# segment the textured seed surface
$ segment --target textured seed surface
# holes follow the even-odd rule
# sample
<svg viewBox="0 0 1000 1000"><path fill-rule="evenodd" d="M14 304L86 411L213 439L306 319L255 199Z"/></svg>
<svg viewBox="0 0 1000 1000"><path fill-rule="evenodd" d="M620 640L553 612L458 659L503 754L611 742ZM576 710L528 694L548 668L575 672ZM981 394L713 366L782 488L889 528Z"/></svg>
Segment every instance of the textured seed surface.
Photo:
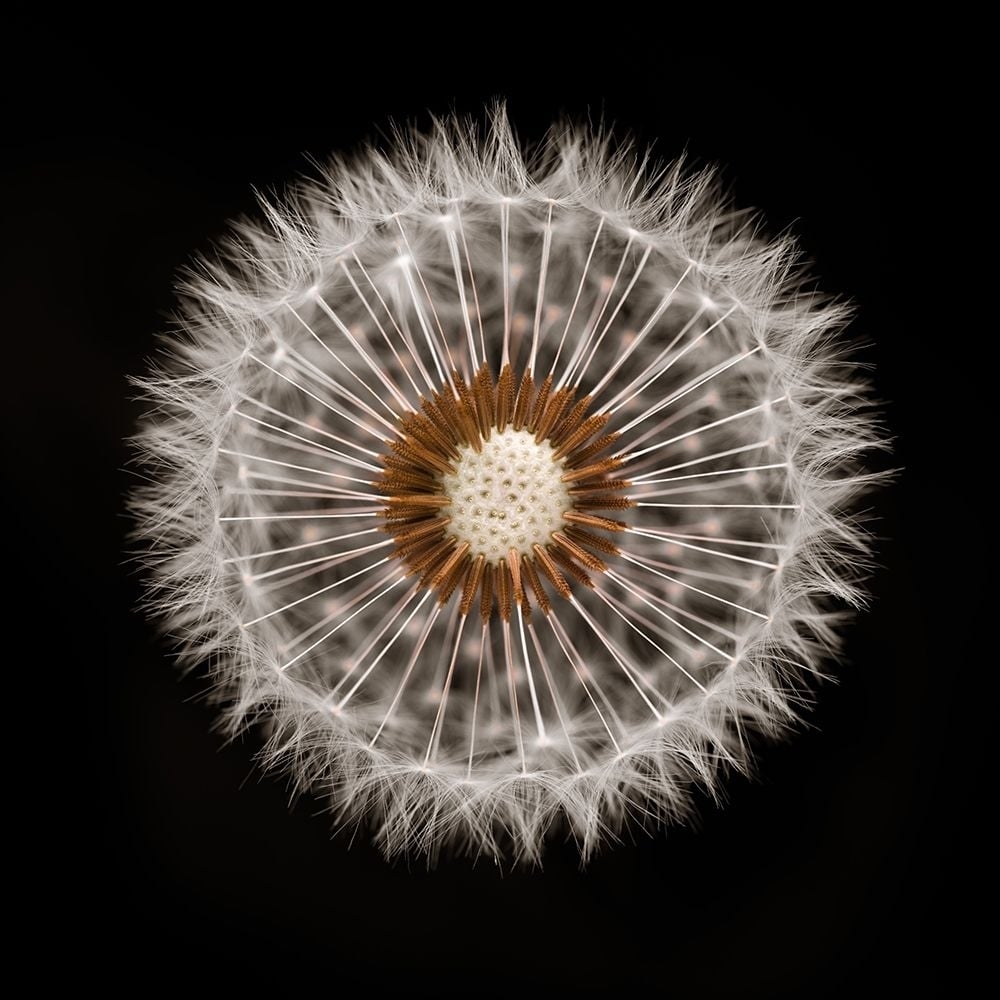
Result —
<svg viewBox="0 0 1000 1000"><path fill-rule="evenodd" d="M529 555L533 544L546 544L563 523L563 514L574 506L566 486L561 480L564 465L553 458L553 449L547 440L537 444L534 434L509 428L500 433L494 433L478 453L471 447L462 447L455 473L442 476L442 484L452 504L441 511L452 518L450 531L459 542L468 542L472 556L482 554L490 561L504 558L512 548L523 555Z"/></svg>

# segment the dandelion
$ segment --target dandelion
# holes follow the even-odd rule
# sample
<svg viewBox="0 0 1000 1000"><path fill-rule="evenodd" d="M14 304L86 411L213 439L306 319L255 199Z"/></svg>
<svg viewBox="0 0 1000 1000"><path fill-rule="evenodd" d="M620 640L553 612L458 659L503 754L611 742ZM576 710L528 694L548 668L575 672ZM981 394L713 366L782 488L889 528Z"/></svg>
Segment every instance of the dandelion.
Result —
<svg viewBox="0 0 1000 1000"><path fill-rule="evenodd" d="M483 135L463 121L438 122L430 135L400 134L393 150L340 161L266 212L263 224L242 223L223 263L205 262L186 285L185 339L174 344L169 365L140 384L155 405L140 437L153 480L133 502L153 567L152 602L190 661L209 663L234 730L254 721L269 724L266 762L288 766L297 786L325 795L342 821L367 821L387 854L458 849L535 861L551 831L574 837L584 858L629 820L653 827L687 816L695 789L716 790L722 770L747 766L746 731L776 734L794 720L808 683L838 642L835 627L845 605L860 604L867 542L850 508L870 479L859 459L877 441L865 391L837 338L848 311L808 291L793 241L761 239L752 216L728 210L711 173L660 166L602 134L564 130L526 158L501 109Z"/></svg>

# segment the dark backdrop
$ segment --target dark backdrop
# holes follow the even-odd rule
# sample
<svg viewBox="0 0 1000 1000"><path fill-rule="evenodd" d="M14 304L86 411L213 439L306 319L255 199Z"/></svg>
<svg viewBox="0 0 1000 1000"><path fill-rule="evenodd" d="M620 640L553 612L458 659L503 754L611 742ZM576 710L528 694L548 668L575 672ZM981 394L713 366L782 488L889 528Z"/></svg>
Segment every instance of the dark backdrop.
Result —
<svg viewBox="0 0 1000 1000"><path fill-rule="evenodd" d="M12 481L34 556L26 589L61 621L81 621L56 644L47 615L29 633L44 699L70 711L69 724L40 720L57 752L45 771L49 816L38 836L66 873L33 893L39 931L66 942L79 977L147 983L174 977L196 989L208 973L315 977L331 990L529 995L596 990L678 996L840 996L861 987L888 991L953 979L961 970L942 934L958 918L943 901L954 863L936 818L942 809L961 830L963 801L952 794L940 696L952 686L930 659L943 581L952 575L931 511L934 409L925 390L941 374L934 357L916 343L903 304L933 299L932 254L903 233L914 208L910 169L929 152L922 103L893 66L859 68L848 59L840 64L717 72L595 68L569 76L507 70L477 77L422 66L394 77L390 66L330 63L330 86L300 82L291 69L268 83L187 63L168 72L82 68L54 102L20 103L4 171L5 217L16 225L7 298L12 468L31 470ZM387 865L366 840L335 837L311 798L288 808L286 787L254 769L255 735L225 746L197 673L181 678L166 647L135 610L141 584L125 556L123 498L134 480L125 443L138 413L125 376L143 372L170 317L177 269L225 233L227 218L255 209L252 188L276 189L316 157L355 146L392 117L426 119L426 111L478 111L485 100L504 93L521 135L536 138L558 113L602 115L669 157L686 150L695 163L719 162L739 204L761 208L773 232L793 227L827 290L844 293L859 307L853 333L873 343L867 355L897 443L891 462L907 470L877 500L881 536L873 606L849 631L843 666L794 740L759 748L759 780L731 779L725 809L703 801L698 823L607 850L582 872L571 847L552 846L543 871L500 872L487 860Z"/></svg>

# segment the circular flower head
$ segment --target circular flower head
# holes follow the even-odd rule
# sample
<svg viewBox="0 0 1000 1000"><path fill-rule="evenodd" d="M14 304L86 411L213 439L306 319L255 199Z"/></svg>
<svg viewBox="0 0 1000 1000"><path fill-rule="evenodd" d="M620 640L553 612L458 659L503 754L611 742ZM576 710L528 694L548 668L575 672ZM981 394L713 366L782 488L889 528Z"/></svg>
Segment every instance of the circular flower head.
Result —
<svg viewBox="0 0 1000 1000"><path fill-rule="evenodd" d="M264 226L241 224L225 264L207 264L187 286L186 331L167 370L142 383L156 405L141 437L153 478L134 503L155 565L154 604L193 661L210 662L234 725L269 722L268 761L288 764L298 785L325 793L342 819L369 820L387 853L451 846L535 859L549 830L569 831L585 855L630 817L652 825L684 816L696 785L712 789L721 765L745 765L744 730L776 732L790 721L804 682L836 642L832 626L843 602L857 602L866 541L846 511L868 479L855 464L876 433L835 336L846 313L805 290L791 241L763 242L749 218L723 207L710 174L658 168L598 135L563 131L526 160L500 112L484 137L458 121L398 139L397 148L344 161L267 212Z"/></svg>

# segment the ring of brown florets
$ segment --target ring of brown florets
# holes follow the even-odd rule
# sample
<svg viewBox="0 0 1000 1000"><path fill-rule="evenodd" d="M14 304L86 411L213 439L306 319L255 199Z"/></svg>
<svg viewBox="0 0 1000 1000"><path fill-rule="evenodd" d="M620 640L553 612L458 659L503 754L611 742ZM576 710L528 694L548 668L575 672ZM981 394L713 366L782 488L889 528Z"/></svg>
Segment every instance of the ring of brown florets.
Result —
<svg viewBox="0 0 1000 1000"><path fill-rule="evenodd" d="M496 611L507 622L516 604L527 617L535 605L546 615L552 605L546 582L557 597L572 598L571 581L591 588L591 574L607 570L605 558L620 551L612 536L627 529L626 523L597 512L624 511L634 504L624 493L630 482L613 476L623 463L621 456L601 457L618 439L619 433L604 433L609 415L588 413L592 397L579 395L579 387L554 388L551 374L536 388L532 374L525 370L516 389L512 366L505 364L496 383L488 365L482 365L470 385L455 371L450 385L420 400L420 410L399 417L398 435L381 458L386 473L372 484L385 497L384 528L395 540L394 554L423 585L435 591L442 606L459 590L461 615L468 615L477 600L484 626ZM543 538L508 547L505 555L495 558L453 528L455 499L445 488L445 480L454 478L464 452L481 453L493 437L510 429L532 435L535 442L546 445L552 472L564 486L566 501L559 524Z"/></svg>

